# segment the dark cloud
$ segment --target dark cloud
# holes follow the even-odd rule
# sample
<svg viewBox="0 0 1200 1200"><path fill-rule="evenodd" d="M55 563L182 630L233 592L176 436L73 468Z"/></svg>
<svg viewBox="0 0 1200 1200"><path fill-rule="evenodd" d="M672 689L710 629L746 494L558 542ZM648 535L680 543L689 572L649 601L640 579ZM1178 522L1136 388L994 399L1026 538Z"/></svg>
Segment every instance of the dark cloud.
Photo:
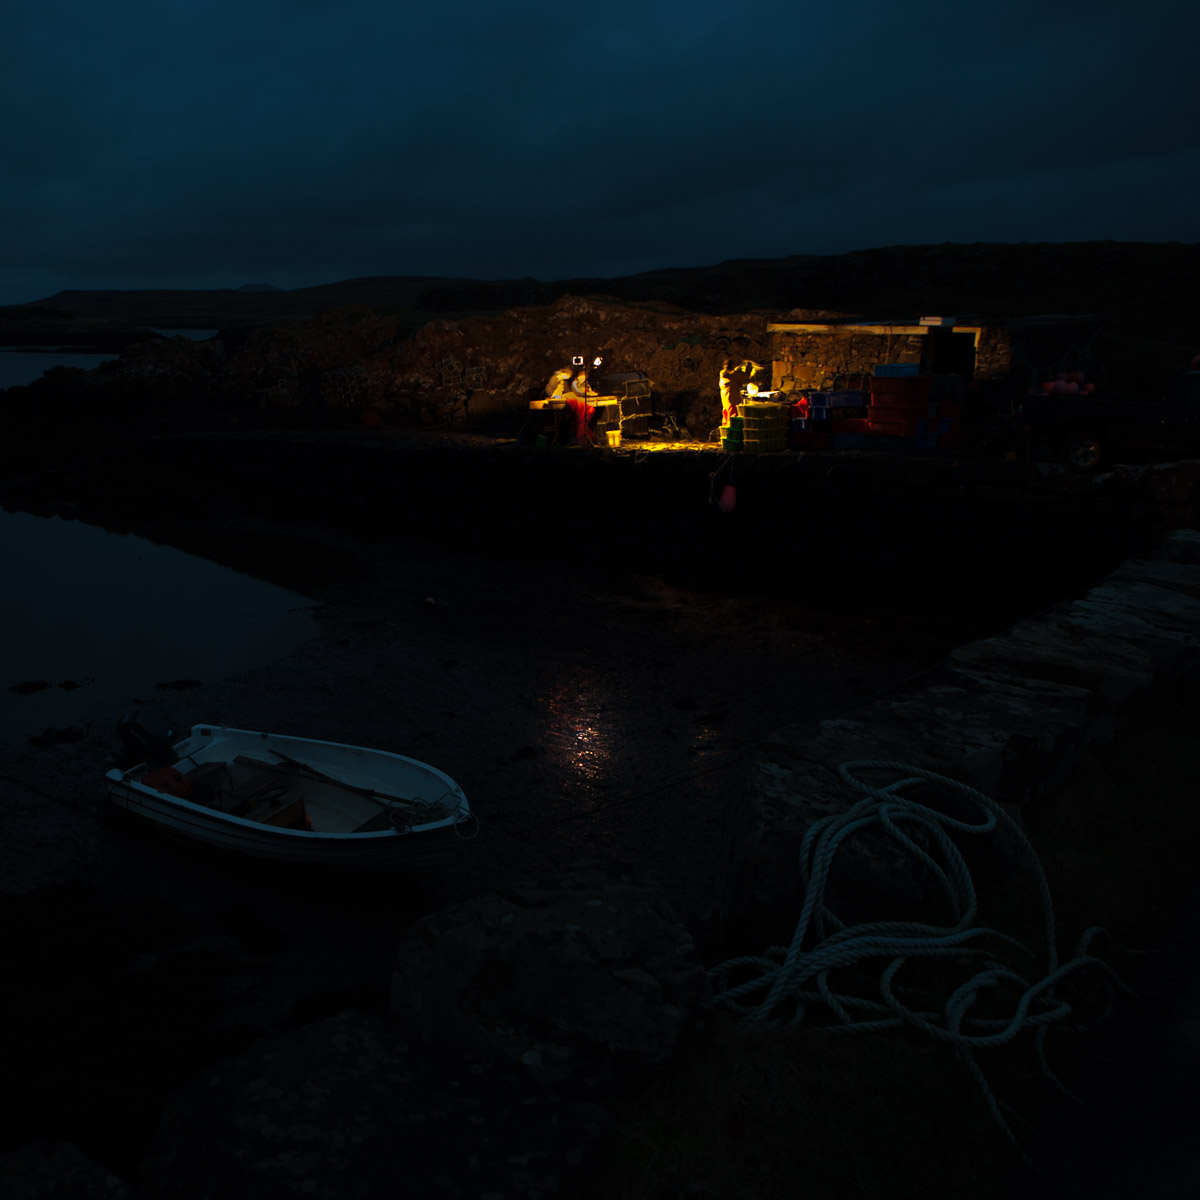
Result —
<svg viewBox="0 0 1200 1200"><path fill-rule="evenodd" d="M1196 241L1200 186L1199 112L1193 5L1155 0L1134 7L1016 1L986 9L947 3L830 5L762 0L734 7L697 0L614 0L601 7L555 3L388 5L351 0L210 0L165 7L137 0L109 9L79 0L27 1L7 16L0 51L0 99L11 118L0 181L0 220L12 236L0 270L0 302L22 302L68 287L235 286L252 278L292 287L359 275L398 273L552 277L611 274L739 257L823 253L894 243L1095 239Z"/></svg>

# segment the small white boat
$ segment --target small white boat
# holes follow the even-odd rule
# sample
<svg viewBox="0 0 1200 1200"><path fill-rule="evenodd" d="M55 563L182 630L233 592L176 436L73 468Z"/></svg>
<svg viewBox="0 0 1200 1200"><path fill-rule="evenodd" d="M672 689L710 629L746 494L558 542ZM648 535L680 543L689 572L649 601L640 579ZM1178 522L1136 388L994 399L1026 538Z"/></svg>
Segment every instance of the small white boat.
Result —
<svg viewBox="0 0 1200 1200"><path fill-rule="evenodd" d="M425 763L390 752L304 738L209 725L195 725L182 740L158 739L127 716L120 725L123 738L145 758L130 768L107 771L108 797L114 805L171 833L241 855L300 866L417 871L439 867L450 861L463 840L473 837L479 826L461 789L449 776Z"/></svg>

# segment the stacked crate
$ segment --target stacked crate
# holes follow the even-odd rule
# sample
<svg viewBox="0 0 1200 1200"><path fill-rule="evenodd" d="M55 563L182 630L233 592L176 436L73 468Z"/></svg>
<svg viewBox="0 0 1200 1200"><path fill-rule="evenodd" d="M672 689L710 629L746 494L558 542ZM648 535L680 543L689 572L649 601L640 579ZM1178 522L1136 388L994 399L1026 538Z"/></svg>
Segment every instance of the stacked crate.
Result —
<svg viewBox="0 0 1200 1200"><path fill-rule="evenodd" d="M825 397L822 393L798 392L789 407L788 435L787 442L788 449L798 451L827 449L831 446L830 423Z"/></svg>
<svg viewBox="0 0 1200 1200"><path fill-rule="evenodd" d="M728 418L727 424L722 425L720 431L720 443L722 451L728 453L739 452L743 450L743 418L738 416Z"/></svg>
<svg viewBox="0 0 1200 1200"><path fill-rule="evenodd" d="M743 447L746 452L778 452L788 449L789 425L789 406L780 403L746 400L739 403L739 414L742 421Z"/></svg>
<svg viewBox="0 0 1200 1200"><path fill-rule="evenodd" d="M869 430L869 393L864 391L843 391L826 393L828 404L832 449L866 449Z"/></svg>
<svg viewBox="0 0 1200 1200"><path fill-rule="evenodd" d="M871 433L894 437L911 438L917 435L920 423L928 419L930 403L930 378L926 376L893 377L877 375L871 379L869 428ZM925 432L922 424L919 432Z"/></svg>
<svg viewBox="0 0 1200 1200"><path fill-rule="evenodd" d="M870 386L869 431L873 438L902 439L916 449L931 449L940 445L950 445L957 439L962 413L962 397L965 393L965 380L960 376L933 376L917 374L915 368L906 364L879 364Z"/></svg>

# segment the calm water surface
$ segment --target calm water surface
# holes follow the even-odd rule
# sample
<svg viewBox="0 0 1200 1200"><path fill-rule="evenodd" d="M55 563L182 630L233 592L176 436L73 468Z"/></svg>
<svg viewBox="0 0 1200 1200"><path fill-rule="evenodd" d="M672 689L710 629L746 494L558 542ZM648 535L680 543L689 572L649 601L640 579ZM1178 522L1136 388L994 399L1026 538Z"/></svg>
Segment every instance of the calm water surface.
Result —
<svg viewBox="0 0 1200 1200"><path fill-rule="evenodd" d="M160 694L155 685L189 679L208 682L275 661L315 634L314 602L299 594L139 537L111 533L79 522L0 511L0 561L4 567L0 592L0 741L22 738L48 727L60 728L78 723L89 709L103 703L126 703Z"/></svg>
<svg viewBox="0 0 1200 1200"><path fill-rule="evenodd" d="M0 389L17 386L27 386L53 368L61 366L92 370L103 362L114 360L119 355L79 353L68 346L42 345L38 346L0 347ZM165 337L184 336L201 342L217 335L218 329L155 329L151 331Z"/></svg>
<svg viewBox="0 0 1200 1200"><path fill-rule="evenodd" d="M75 352L68 348L43 347L21 348L1 347L0 352L0 388L27 386L47 371L61 366L85 369L93 369L103 362L114 360L119 356L115 354L92 354Z"/></svg>

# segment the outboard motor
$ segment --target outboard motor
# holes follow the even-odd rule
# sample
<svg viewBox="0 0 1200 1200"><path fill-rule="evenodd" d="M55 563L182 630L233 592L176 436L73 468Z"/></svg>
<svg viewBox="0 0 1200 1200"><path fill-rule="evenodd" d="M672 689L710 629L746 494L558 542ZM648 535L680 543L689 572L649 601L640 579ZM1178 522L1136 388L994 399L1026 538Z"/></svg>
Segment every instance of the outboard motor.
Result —
<svg viewBox="0 0 1200 1200"><path fill-rule="evenodd" d="M122 769L145 762L151 769L173 763L178 759L173 744L175 733L169 729L161 733L149 729L139 721L137 712L129 712L122 716L117 727L125 749L121 756Z"/></svg>

